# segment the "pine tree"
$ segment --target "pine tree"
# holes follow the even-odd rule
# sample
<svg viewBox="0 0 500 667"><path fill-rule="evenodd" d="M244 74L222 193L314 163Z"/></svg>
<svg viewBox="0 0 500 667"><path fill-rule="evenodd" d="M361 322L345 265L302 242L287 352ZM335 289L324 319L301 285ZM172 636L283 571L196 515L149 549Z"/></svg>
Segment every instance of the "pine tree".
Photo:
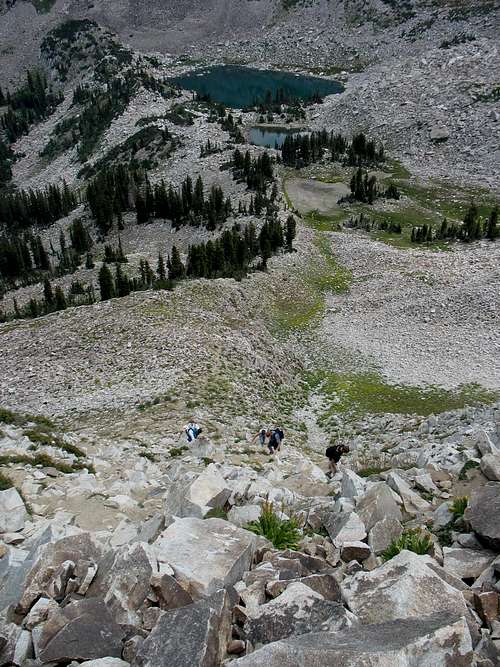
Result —
<svg viewBox="0 0 500 667"><path fill-rule="evenodd" d="M499 234L498 226L498 207L496 207L491 211L486 228L486 238L492 241L495 241Z"/></svg>
<svg viewBox="0 0 500 667"><path fill-rule="evenodd" d="M47 308L50 309L54 304L55 299L50 280L46 277L44 280L43 289L44 297Z"/></svg>
<svg viewBox="0 0 500 667"><path fill-rule="evenodd" d="M169 262L169 280L180 280L184 278L186 273L185 268L181 260L180 255L175 245L172 248L172 253Z"/></svg>
<svg viewBox="0 0 500 667"><path fill-rule="evenodd" d="M55 310L62 310L67 308L67 303L65 295L61 287L58 285L55 290Z"/></svg>
<svg viewBox="0 0 500 667"><path fill-rule="evenodd" d="M99 272L99 283L101 298L102 301L108 300L114 296L114 284L112 275L106 263L104 263L101 268Z"/></svg>
<svg viewBox="0 0 500 667"><path fill-rule="evenodd" d="M162 282L166 282L167 278L165 263L162 255L159 252L158 258L157 271L158 279Z"/></svg>
<svg viewBox="0 0 500 667"><path fill-rule="evenodd" d="M117 263L115 267L116 269L115 281L116 291L117 296L121 297L129 295L131 290L129 281L127 277L123 272L119 263Z"/></svg>

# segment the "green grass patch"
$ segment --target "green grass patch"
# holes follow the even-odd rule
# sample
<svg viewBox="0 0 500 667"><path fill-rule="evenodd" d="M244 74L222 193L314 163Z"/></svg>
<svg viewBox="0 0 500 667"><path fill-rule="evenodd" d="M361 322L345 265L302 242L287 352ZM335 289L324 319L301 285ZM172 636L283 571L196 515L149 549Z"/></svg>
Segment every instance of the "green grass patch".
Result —
<svg viewBox="0 0 500 667"><path fill-rule="evenodd" d="M266 502L262 505L261 515L257 521L251 522L245 526L246 529L271 541L275 548L281 550L287 549L298 550L301 536L297 519L294 516L289 519L282 519L276 514L272 503Z"/></svg>
<svg viewBox="0 0 500 667"><path fill-rule="evenodd" d="M171 449L170 448L169 455L171 458L175 458L180 456L184 454L184 452L188 451L188 447L186 446L180 446L182 447L175 448L175 447Z"/></svg>
<svg viewBox="0 0 500 667"><path fill-rule="evenodd" d="M29 438L31 442L37 445L54 447L80 458L84 458L86 455L84 451L72 444L66 442L53 434L47 432L41 428L37 428L24 431L23 435Z"/></svg>
<svg viewBox="0 0 500 667"><path fill-rule="evenodd" d="M64 474L69 474L85 469L94 474L95 470L92 464L86 464L78 462L70 464L54 460L48 455L43 453L32 456L24 455L0 455L0 465L5 466L13 464L31 465L32 466L52 467Z"/></svg>
<svg viewBox="0 0 500 667"><path fill-rule="evenodd" d="M382 557L383 561L387 561L398 555L402 550L408 550L420 555L424 555L428 553L432 546L432 539L429 534L417 528L404 531L400 538L392 542L390 546L383 552Z"/></svg>
<svg viewBox="0 0 500 667"><path fill-rule="evenodd" d="M0 422L11 425L21 426L29 423L33 423L39 426L49 429L55 428L54 423L48 418L44 416L19 413L0 407Z"/></svg>
<svg viewBox="0 0 500 667"><path fill-rule="evenodd" d="M386 383L381 376L375 373L357 374L343 374L325 371L317 371L309 375L308 379L311 389L324 393L332 402L323 419L337 413L368 414L390 413L399 414L413 414L424 416L462 408L468 405L491 404L498 400L500 393L488 390L476 384L462 385L454 390L446 390L435 386L419 387L407 385L394 385Z"/></svg>
<svg viewBox="0 0 500 667"><path fill-rule="evenodd" d="M464 513L468 505L468 500L469 500L467 496L458 497L454 498L453 502L450 507L450 510L456 519L464 516Z"/></svg>
<svg viewBox="0 0 500 667"><path fill-rule="evenodd" d="M152 453L148 452L140 452L139 455L140 457L145 458L152 462L154 462L156 461L155 457Z"/></svg>
<svg viewBox="0 0 500 667"><path fill-rule="evenodd" d="M349 211L342 209L327 215L320 213L317 211L311 211L304 216L304 220L307 225L313 229L320 232L338 231L340 228L340 223L349 217Z"/></svg>
<svg viewBox="0 0 500 667"><path fill-rule="evenodd" d="M480 465L478 461L468 460L464 465L461 470L459 474L459 480L464 481L468 480L468 472L475 469L479 468Z"/></svg>

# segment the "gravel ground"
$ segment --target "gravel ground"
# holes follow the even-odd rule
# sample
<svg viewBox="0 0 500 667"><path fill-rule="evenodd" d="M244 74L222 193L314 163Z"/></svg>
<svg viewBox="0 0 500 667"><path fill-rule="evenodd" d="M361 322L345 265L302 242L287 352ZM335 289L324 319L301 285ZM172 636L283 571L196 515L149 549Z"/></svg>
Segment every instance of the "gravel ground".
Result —
<svg viewBox="0 0 500 667"><path fill-rule="evenodd" d="M389 381L397 383L430 384L452 387L465 383L476 382L486 387L499 388L500 382L500 243L481 242L470 246L456 245L448 253L413 250L402 251L369 239L365 234L357 233L331 233L333 249L339 261L353 271L353 284L346 294L329 296L327 311L319 333L324 339L343 346L359 359L367 357L377 365Z"/></svg>

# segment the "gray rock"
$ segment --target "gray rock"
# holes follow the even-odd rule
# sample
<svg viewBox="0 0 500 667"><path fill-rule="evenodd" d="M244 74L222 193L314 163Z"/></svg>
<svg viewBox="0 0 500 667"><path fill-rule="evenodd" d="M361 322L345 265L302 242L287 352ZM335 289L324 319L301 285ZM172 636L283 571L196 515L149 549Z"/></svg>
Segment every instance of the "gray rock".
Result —
<svg viewBox="0 0 500 667"><path fill-rule="evenodd" d="M43 625L37 627L33 633L36 657L43 662L78 660L90 660L107 657L120 657L122 650L122 642L125 632L115 622L103 601L95 599L83 599L69 604L54 611Z"/></svg>
<svg viewBox="0 0 500 667"><path fill-rule="evenodd" d="M469 521L472 528L482 541L491 548L500 552L500 482L489 482L486 485L474 490L471 495L468 506L465 513L465 518Z"/></svg>
<svg viewBox="0 0 500 667"><path fill-rule="evenodd" d="M165 526L165 516L159 513L156 513L149 519L142 524L137 535L136 541L150 544L155 541Z"/></svg>
<svg viewBox="0 0 500 667"><path fill-rule="evenodd" d="M344 562L349 562L353 560L360 562L364 561L369 557L372 552L370 546L363 542L359 541L354 541L350 542L344 542L341 548L341 557Z"/></svg>
<svg viewBox="0 0 500 667"><path fill-rule="evenodd" d="M103 658L87 661L80 663L82 667L130 667L130 663L127 662L118 658L108 656Z"/></svg>
<svg viewBox="0 0 500 667"><path fill-rule="evenodd" d="M154 574L151 578L151 585L159 601L161 609L166 610L176 609L194 603L191 595L171 576L167 574L160 575Z"/></svg>
<svg viewBox="0 0 500 667"><path fill-rule="evenodd" d="M394 472L390 472L387 478L388 485L401 497L405 511L409 514L414 515L428 511L431 507L429 503L419 496L419 494L412 490L408 483L399 475Z"/></svg>
<svg viewBox="0 0 500 667"><path fill-rule="evenodd" d="M229 598L226 592L222 590L208 598L182 608L163 613L151 633L137 649L135 664L141 667L164 667L171 665L177 667L213 667L221 664L231 633L231 619Z"/></svg>
<svg viewBox="0 0 500 667"><path fill-rule="evenodd" d="M13 487L0 492L0 533L17 532L23 530L28 514L23 501L17 489Z"/></svg>
<svg viewBox="0 0 500 667"><path fill-rule="evenodd" d="M38 557L26 579L18 607L20 613L27 613L35 601L41 596L63 598L65 586L70 575L69 563L77 564L82 558L88 561L94 561L99 559L102 553L101 548L90 533L79 533L46 545L39 550Z"/></svg>
<svg viewBox="0 0 500 667"><path fill-rule="evenodd" d="M27 660L33 657L33 645L31 633L26 630L22 630L16 642L14 653L12 661L15 665L25 665Z"/></svg>
<svg viewBox="0 0 500 667"><path fill-rule="evenodd" d="M487 479L491 481L500 481L500 452L494 454L487 454L482 457L480 464L481 470Z"/></svg>
<svg viewBox="0 0 500 667"><path fill-rule="evenodd" d="M401 619L374 625L362 625L339 632L315 632L297 637L293 637L265 646L251 654L235 661L235 667L365 667L385 667L389 665L413 665L423 667L467 667L472 664L472 644L469 631L463 618L441 613L425 617L405 620Z"/></svg>
<svg viewBox="0 0 500 667"><path fill-rule="evenodd" d="M105 600L107 606L116 622L125 625L140 625L141 620L139 612L150 590L150 580L152 575L158 572L157 560L154 548L146 543L132 543L106 553L99 562L97 572L90 585L86 594L86 598L99 598Z"/></svg>
<svg viewBox="0 0 500 667"><path fill-rule="evenodd" d="M364 493L366 486L366 481L349 468L342 471L341 496L347 498L354 498Z"/></svg>
<svg viewBox="0 0 500 667"><path fill-rule="evenodd" d="M476 443L475 444L482 456L485 456L489 454L498 454L500 450L497 446L493 441L490 435L485 430L481 429L477 435Z"/></svg>
<svg viewBox="0 0 500 667"><path fill-rule="evenodd" d="M248 617L243 629L246 637L254 646L274 642L292 635L304 634L315 629L338 630L347 627L352 623L348 613L341 604L325 600L320 594L299 581L288 586L284 592L276 598L265 604L249 610Z"/></svg>
<svg viewBox="0 0 500 667"><path fill-rule="evenodd" d="M444 580L440 574L442 570L430 556L419 556L406 550L401 553L372 572L359 572L342 582L341 587L343 596L350 609L365 623L383 622L403 618L413 618L427 615L440 610L452 614L465 615L467 610L466 604L460 590L462 582L457 583L457 588L448 582L454 578L442 573L448 580Z"/></svg>
<svg viewBox="0 0 500 667"><path fill-rule="evenodd" d="M16 647L20 638L21 638L23 631L21 627L13 623L6 623L2 618L0 621L0 665L11 665L14 663L14 659L16 652Z"/></svg>
<svg viewBox="0 0 500 667"><path fill-rule="evenodd" d="M415 486L425 492L435 495L439 493L439 489L435 484L430 474L428 473L423 473L415 476L414 481Z"/></svg>
<svg viewBox="0 0 500 667"><path fill-rule="evenodd" d="M358 514L354 512L347 513L333 514L324 519L324 523L329 535L333 542L334 546L340 547L345 542L357 541L362 540L366 537L366 530L364 525Z"/></svg>
<svg viewBox="0 0 500 667"><path fill-rule="evenodd" d="M430 140L437 143L447 141L450 135L449 130L445 126L439 125L434 125L430 130L430 135L429 133Z"/></svg>
<svg viewBox="0 0 500 667"><path fill-rule="evenodd" d="M443 567L445 571L460 579L475 579L481 575L483 571L487 569L495 559L496 555L492 552L475 550L467 548L455 548L443 547Z"/></svg>
<svg viewBox="0 0 500 667"><path fill-rule="evenodd" d="M196 599L209 596L222 587L235 583L242 578L244 572L250 568L256 544L256 536L221 519L202 520L194 518L185 518L177 520L165 530L155 542L154 545L159 561L167 563L173 568L176 580Z"/></svg>
<svg viewBox="0 0 500 667"><path fill-rule="evenodd" d="M220 508L224 506L231 494L231 490L218 470L216 464L211 464L200 474L192 478L192 473L184 474L171 485L165 499L165 513L166 525L170 524L175 517L183 518L190 517L203 518L213 508Z"/></svg>
<svg viewBox="0 0 500 667"><path fill-rule="evenodd" d="M341 602L341 595L340 586L334 575L329 573L311 575L298 579L271 581L266 585L266 590L271 597L276 597L294 583L299 582L317 592L326 600Z"/></svg>
<svg viewBox="0 0 500 667"><path fill-rule="evenodd" d="M373 526L368 536L368 543L375 554L379 555L385 551L393 541L397 540L401 535L403 531L403 528L400 522L396 519L388 518L384 518Z"/></svg>
<svg viewBox="0 0 500 667"><path fill-rule="evenodd" d="M261 507L258 505L247 505L245 506L235 506L228 512L228 520L236 526L243 527L252 521L258 520L261 513Z"/></svg>
<svg viewBox="0 0 500 667"><path fill-rule="evenodd" d="M433 514L433 526L436 530L444 527L450 523L453 520L454 516L450 510L448 501L439 505Z"/></svg>
<svg viewBox="0 0 500 667"><path fill-rule="evenodd" d="M402 518L401 511L394 498L393 493L389 487L385 482L380 482L375 484L371 487L357 500L356 511L363 522L367 531L371 530L375 524L383 519L391 518L401 522Z"/></svg>

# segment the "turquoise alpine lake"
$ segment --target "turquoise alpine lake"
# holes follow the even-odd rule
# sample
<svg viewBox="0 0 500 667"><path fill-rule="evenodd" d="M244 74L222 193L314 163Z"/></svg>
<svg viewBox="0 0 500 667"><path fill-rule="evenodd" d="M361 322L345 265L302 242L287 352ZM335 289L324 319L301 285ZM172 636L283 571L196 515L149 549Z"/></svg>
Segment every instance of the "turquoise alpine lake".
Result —
<svg viewBox="0 0 500 667"><path fill-rule="evenodd" d="M169 80L183 89L193 91L203 96L209 96L211 100L232 108L245 108L259 102L263 102L270 93L273 100L282 93L289 99L308 100L316 96L324 97L331 94L341 93L344 89L343 85L336 81L316 77L271 70L262 70L243 66L229 65L219 65L197 70L193 70Z"/></svg>

